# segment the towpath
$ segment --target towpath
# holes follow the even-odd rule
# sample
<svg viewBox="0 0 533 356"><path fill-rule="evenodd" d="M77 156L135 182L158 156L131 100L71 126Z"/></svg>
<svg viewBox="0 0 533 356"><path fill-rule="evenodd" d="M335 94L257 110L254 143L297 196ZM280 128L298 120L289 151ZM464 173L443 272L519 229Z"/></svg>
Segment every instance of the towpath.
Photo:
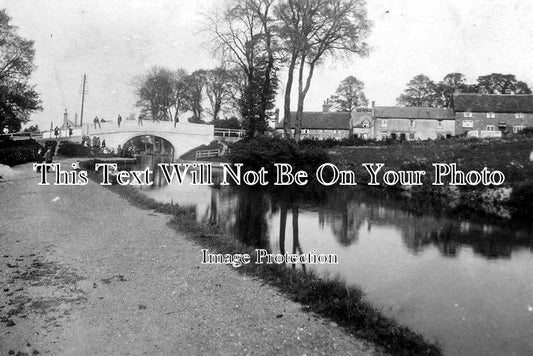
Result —
<svg viewBox="0 0 533 356"><path fill-rule="evenodd" d="M166 225L170 216L134 207L117 195L92 182L85 186L38 186L37 174L31 171L31 164L17 166L14 177L0 182L0 343L0 354L62 354L77 355L156 354L181 355L204 354L369 355L378 354L374 347L347 334L334 324L301 310L301 305L293 302L259 281L240 274L228 266L200 264L200 247Z"/></svg>

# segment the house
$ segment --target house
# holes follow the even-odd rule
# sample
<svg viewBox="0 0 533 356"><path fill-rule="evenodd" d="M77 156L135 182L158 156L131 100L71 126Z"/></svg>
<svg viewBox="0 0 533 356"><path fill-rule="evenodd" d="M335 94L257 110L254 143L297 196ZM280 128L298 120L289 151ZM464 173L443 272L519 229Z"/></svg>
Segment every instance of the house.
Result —
<svg viewBox="0 0 533 356"><path fill-rule="evenodd" d="M370 136L378 140L390 139L409 140L421 140L441 138L446 138L455 135L455 118L452 109L446 109L423 107L406 107L384 106L375 106L372 102L372 121L373 125Z"/></svg>
<svg viewBox="0 0 533 356"><path fill-rule="evenodd" d="M363 139L367 139L372 138L373 128L374 127L373 123L372 112L357 112L353 111L351 115L350 126L352 131L352 135L359 138Z"/></svg>
<svg viewBox="0 0 533 356"><path fill-rule="evenodd" d="M453 95L453 101L456 126L455 130L457 135L465 134L476 137L500 137L506 133L516 133L522 130L526 127L533 127L533 95L519 94L521 95L511 94L502 95L498 94L467 94L459 93Z"/></svg>
<svg viewBox="0 0 533 356"><path fill-rule="evenodd" d="M350 126L351 116L349 112L331 112L329 102L325 102L321 112L303 112L302 122L301 139L314 139L318 140L331 139L335 139L339 140L350 137L351 126ZM276 131L283 135L283 120L282 120L276 124ZM292 133L294 133L296 113L291 111Z"/></svg>

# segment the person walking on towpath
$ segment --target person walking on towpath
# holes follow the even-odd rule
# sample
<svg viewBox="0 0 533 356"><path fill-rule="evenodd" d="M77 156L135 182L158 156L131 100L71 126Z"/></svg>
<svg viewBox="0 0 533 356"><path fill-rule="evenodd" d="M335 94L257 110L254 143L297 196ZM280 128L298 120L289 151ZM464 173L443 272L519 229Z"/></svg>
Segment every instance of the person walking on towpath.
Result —
<svg viewBox="0 0 533 356"><path fill-rule="evenodd" d="M52 147L48 147L45 153L43 159L44 157L44 162L48 164L51 164L53 159L53 154L51 148ZM49 167L47 167L47 172L49 172Z"/></svg>
<svg viewBox="0 0 533 356"><path fill-rule="evenodd" d="M54 130L54 136L56 137L56 141L60 133L59 132L59 128L56 126Z"/></svg>
<svg viewBox="0 0 533 356"><path fill-rule="evenodd" d="M120 129L120 126L122 119L121 115L119 113L117 120L118 126Z"/></svg>
<svg viewBox="0 0 533 356"><path fill-rule="evenodd" d="M36 163L40 164L41 163L44 161L43 152L43 148L39 148L36 154ZM37 169L38 174L41 170L41 169L39 166Z"/></svg>

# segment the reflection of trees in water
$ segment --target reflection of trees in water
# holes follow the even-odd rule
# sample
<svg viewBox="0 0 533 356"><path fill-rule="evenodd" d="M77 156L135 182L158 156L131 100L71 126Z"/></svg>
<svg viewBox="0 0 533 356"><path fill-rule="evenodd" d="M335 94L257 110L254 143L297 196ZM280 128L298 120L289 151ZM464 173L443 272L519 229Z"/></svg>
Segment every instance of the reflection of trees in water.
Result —
<svg viewBox="0 0 533 356"><path fill-rule="evenodd" d="M382 192L370 191L366 189L323 188L329 193L316 195L306 192L291 191L271 192L245 187L215 190L218 200L211 198L210 222L223 222L227 225L231 225L231 231L241 242L261 248L269 248L268 235L270 214L279 213L279 226L269 226L274 231L279 231L279 251L285 254L290 243L287 233L289 215L292 215L292 249L294 253L300 253L299 219L300 211L317 211L318 226L328 225L340 245L347 246L357 241L362 228L366 225L370 234L373 226L393 227L400 231L403 242L408 249L416 254L431 246L436 246L442 255L452 257L457 255L463 247L471 247L474 252L487 258L509 258L514 250L525 248L533 250L533 235L527 230L516 230L503 226L480 224L463 219L448 219L429 214L412 213L401 208L407 203Z"/></svg>
<svg viewBox="0 0 533 356"><path fill-rule="evenodd" d="M267 235L268 231L267 214L270 209L270 205L268 195L264 191L257 189L246 189L246 193L242 192L238 193L236 211L236 219L234 231L237 239L247 245L254 246L258 248L269 248L268 239Z"/></svg>

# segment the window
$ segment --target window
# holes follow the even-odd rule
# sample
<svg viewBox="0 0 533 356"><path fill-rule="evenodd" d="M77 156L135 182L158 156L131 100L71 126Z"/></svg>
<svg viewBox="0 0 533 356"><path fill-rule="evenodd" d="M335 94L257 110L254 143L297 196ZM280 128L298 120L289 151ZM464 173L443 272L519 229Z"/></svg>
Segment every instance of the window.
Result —
<svg viewBox="0 0 533 356"><path fill-rule="evenodd" d="M468 111L469 112L464 112L464 117L469 118L473 117L472 116L472 112Z"/></svg>
<svg viewBox="0 0 533 356"><path fill-rule="evenodd" d="M495 126L493 125L487 125L486 130L489 131L495 131Z"/></svg>
<svg viewBox="0 0 533 356"><path fill-rule="evenodd" d="M364 120L366 121L363 121L362 126L364 128L369 128L369 126L370 126L368 121Z"/></svg>
<svg viewBox="0 0 533 356"><path fill-rule="evenodd" d="M473 128L473 121L471 120L463 120L462 123L462 127L467 128Z"/></svg>
<svg viewBox="0 0 533 356"><path fill-rule="evenodd" d="M525 126L521 125L516 125L518 126L513 126L513 133L517 133L525 129Z"/></svg>
<svg viewBox="0 0 533 356"><path fill-rule="evenodd" d="M415 138L415 134L413 133L409 133L409 140L414 140Z"/></svg>
<svg viewBox="0 0 533 356"><path fill-rule="evenodd" d="M523 119L524 117L523 113L516 113L515 116L515 118L519 119Z"/></svg>
<svg viewBox="0 0 533 356"><path fill-rule="evenodd" d="M380 126L384 127L388 127L388 121L386 119L382 119L381 122L382 125Z"/></svg>
<svg viewBox="0 0 533 356"><path fill-rule="evenodd" d="M411 128L415 127L415 120L410 120L410 126Z"/></svg>
<svg viewBox="0 0 533 356"><path fill-rule="evenodd" d="M491 112L488 112L487 114L487 118L489 118L494 119L495 117L495 113Z"/></svg>

